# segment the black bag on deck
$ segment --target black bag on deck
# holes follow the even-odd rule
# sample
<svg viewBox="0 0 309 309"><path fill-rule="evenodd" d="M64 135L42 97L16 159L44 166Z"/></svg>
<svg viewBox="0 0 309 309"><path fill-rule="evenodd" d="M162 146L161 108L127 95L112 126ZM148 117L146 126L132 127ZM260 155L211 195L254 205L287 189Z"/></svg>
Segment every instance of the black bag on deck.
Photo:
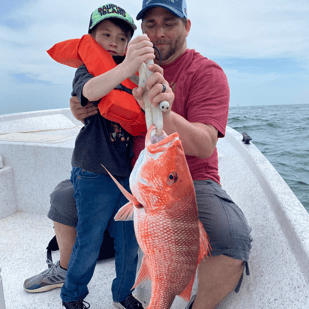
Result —
<svg viewBox="0 0 309 309"><path fill-rule="evenodd" d="M104 232L104 236L103 241L101 245L99 254L98 261L115 257L114 242L113 238L110 235L107 230ZM47 260L50 260L52 263L52 251L56 251L59 250L57 240L55 235L50 241L46 249L47 249Z"/></svg>

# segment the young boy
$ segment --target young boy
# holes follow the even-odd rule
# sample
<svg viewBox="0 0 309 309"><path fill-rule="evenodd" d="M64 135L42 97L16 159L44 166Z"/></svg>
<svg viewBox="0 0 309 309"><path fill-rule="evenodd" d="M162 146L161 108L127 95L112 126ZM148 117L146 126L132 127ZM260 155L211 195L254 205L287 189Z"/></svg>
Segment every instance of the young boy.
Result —
<svg viewBox="0 0 309 309"><path fill-rule="evenodd" d="M76 139L75 148L73 152L71 180L73 184L78 217L77 234L67 271L65 282L61 290L62 306L67 309L76 308L89 308L89 304L83 300L88 294L87 285L92 278L104 232L107 228L115 243L115 258L116 276L112 284L112 290L114 305L119 308L127 308L134 309L143 308L141 303L132 296L131 289L134 284L136 273L138 245L134 233L133 222L116 221L113 219L120 207L128 202L101 165L102 163L128 191L129 189L129 175L131 171L130 161L133 155L132 146L132 137L119 124L110 121L98 114L85 119L85 124ZM143 61L154 58L152 43L144 39L141 43L144 47L141 54L127 47L136 27L131 17L121 8L111 3L100 7L92 13L89 28L89 33L112 57L124 59L121 63L109 71L95 77L90 74L84 65L78 68L75 75L72 94L78 97L83 107L88 101L96 102L113 90L124 80L135 74Z"/></svg>

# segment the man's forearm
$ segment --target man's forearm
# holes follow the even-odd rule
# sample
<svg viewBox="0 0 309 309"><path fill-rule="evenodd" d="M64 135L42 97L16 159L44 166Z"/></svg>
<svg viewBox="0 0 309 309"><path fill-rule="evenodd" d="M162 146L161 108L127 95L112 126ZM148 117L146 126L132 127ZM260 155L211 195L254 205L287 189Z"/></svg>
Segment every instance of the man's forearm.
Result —
<svg viewBox="0 0 309 309"><path fill-rule="evenodd" d="M191 123L181 116L173 112L170 112L170 116L164 117L164 125L163 130L169 135L175 132L179 134L186 155L195 156L201 159L204 159L211 156L215 150L217 139L218 132L213 126L200 123Z"/></svg>

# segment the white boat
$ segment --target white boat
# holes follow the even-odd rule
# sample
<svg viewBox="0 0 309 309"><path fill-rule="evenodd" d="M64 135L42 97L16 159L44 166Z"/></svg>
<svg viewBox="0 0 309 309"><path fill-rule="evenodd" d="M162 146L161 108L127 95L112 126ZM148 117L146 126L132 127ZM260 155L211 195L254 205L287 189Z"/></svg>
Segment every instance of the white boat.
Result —
<svg viewBox="0 0 309 309"><path fill-rule="evenodd" d="M60 289L38 294L29 294L23 290L23 283L25 279L46 269L46 246L54 234L52 223L46 216L49 209L49 195L59 182L69 177L71 169L71 157L75 138L82 124L74 119L68 109L61 109L0 116L0 266L2 270L0 274L0 309L37 309L60 308ZM241 208L245 214L252 229L253 242L250 263L250 276L245 276L239 293L232 292L219 304L217 308L242 309L284 309L288 308L299 309L309 308L309 214L271 164L252 143L248 145L242 143L242 136L234 130L228 127L226 137L218 141L219 164L222 186ZM89 285L90 294L85 299L91 304L91 308L114 308L112 303L111 284L114 277L114 259L98 262L93 279ZM135 290L135 295L146 305L150 295L150 286L147 284ZM186 303L177 296L171 309L185 309ZM55 253L53 257L54 261L59 260L59 253ZM193 294L198 286L195 281Z"/></svg>

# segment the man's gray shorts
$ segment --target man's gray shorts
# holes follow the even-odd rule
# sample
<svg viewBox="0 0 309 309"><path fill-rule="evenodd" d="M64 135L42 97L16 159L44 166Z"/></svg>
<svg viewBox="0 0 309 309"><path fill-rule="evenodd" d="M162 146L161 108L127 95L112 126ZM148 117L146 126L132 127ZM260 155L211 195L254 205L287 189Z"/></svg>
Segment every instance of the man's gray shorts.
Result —
<svg viewBox="0 0 309 309"><path fill-rule="evenodd" d="M51 205L48 215L50 219L56 222L76 228L77 224L77 212L75 200L73 196L74 192L73 186L69 178L59 183L50 195L50 199Z"/></svg>
<svg viewBox="0 0 309 309"><path fill-rule="evenodd" d="M225 255L239 260L248 261L251 248L252 237L250 235L251 229L248 225L246 218L241 210L232 200L219 184L211 180L196 180L194 183L199 214L199 218L208 234L212 250L211 252L212 256Z"/></svg>
<svg viewBox="0 0 309 309"><path fill-rule="evenodd" d="M211 252L212 256L225 255L239 260L248 261L250 252L252 239L250 235L251 229L248 225L243 213L222 188L218 183L210 180L196 180L194 183L200 220L203 224L205 229L209 236L210 242L212 248ZM67 179L58 184L51 194L51 205L48 217L52 220L75 228L77 224L77 214L72 183Z"/></svg>

